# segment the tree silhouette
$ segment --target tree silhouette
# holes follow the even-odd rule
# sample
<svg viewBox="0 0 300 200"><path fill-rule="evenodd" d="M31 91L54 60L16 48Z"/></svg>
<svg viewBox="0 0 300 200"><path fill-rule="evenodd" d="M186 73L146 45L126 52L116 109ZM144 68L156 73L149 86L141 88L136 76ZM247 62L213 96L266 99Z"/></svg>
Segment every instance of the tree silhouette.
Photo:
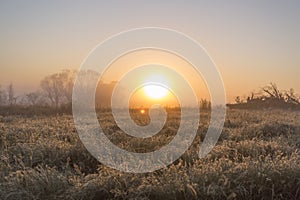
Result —
<svg viewBox="0 0 300 200"><path fill-rule="evenodd" d="M13 89L13 84L11 83L8 87L7 94L8 92L8 102L10 106L11 106L16 103L17 97L15 97L14 88Z"/></svg>
<svg viewBox="0 0 300 200"><path fill-rule="evenodd" d="M251 96L247 96L247 100L244 104L239 98L237 99L235 104L227 104L229 107L234 108L293 108L300 109L300 100L295 93L293 89L288 90L290 91L285 91L278 89L277 85L274 83L270 83L270 84L264 87L262 87L260 92L256 94L255 95L252 91Z"/></svg>
<svg viewBox="0 0 300 200"><path fill-rule="evenodd" d="M76 73L75 71L67 70L63 70L62 72L56 73L45 77L41 82L41 87L44 92L45 95L51 103L51 104L57 108L63 103L70 103L72 98L72 92Z"/></svg>
<svg viewBox="0 0 300 200"><path fill-rule="evenodd" d="M38 100L40 96L39 95L37 92L30 92L32 93L28 93L26 96L27 100L29 104L35 106L33 105L37 105Z"/></svg>
<svg viewBox="0 0 300 200"><path fill-rule="evenodd" d="M1 85L0 87L0 105L5 105L7 102L7 96L6 91L1 89Z"/></svg>

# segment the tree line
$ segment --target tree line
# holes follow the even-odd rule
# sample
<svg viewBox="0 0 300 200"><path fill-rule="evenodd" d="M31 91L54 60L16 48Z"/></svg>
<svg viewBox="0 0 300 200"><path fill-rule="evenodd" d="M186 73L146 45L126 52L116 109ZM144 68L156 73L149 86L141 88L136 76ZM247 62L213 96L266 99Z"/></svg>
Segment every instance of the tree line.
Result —
<svg viewBox="0 0 300 200"><path fill-rule="evenodd" d="M53 108L57 110L67 107L71 109L73 87L77 76L78 75L76 70L65 69L59 72L44 77L40 82L39 90L22 95L16 95L13 83L9 84L6 88L0 87L0 107L6 107L20 106L23 107L36 107ZM300 108L300 98L295 93L293 89L287 90L289 91L280 90L275 83L271 83L263 88L257 93L252 92L247 98L236 97L235 104L226 104L232 108L261 108L265 107ZM109 83L105 83L100 80L97 85L95 102L96 108L109 108L111 103L111 98L113 90L117 82L113 81ZM82 85L88 85L93 78L98 80L99 74L93 71L84 71L81 79L87 82ZM205 99L201 99L199 103L200 109L211 109L211 102Z"/></svg>
<svg viewBox="0 0 300 200"><path fill-rule="evenodd" d="M49 107L57 109L68 106L70 107L72 100L72 96L73 88L76 78L77 74L77 70L70 70L66 69L56 73L54 73L45 77L40 81L40 85L39 90L22 95L16 95L13 83L9 84L7 88L0 87L0 106L12 107L13 106L22 106L26 107L30 106ZM95 105L102 107L107 107L110 103L110 97L116 82L106 83L100 81L97 90L101 89L101 93L96 91L96 102L102 102ZM94 72L88 71L83 73L85 73L91 76L99 76Z"/></svg>
<svg viewBox="0 0 300 200"><path fill-rule="evenodd" d="M49 75L43 78L40 83L40 88L38 91L32 92L22 95L16 95L14 89L13 82L7 88L7 89L0 87L0 106L12 106L16 105L31 106L49 106L58 108L62 105L70 102L72 97L72 90L76 74L76 72L71 70L63 70L63 71Z"/></svg>
<svg viewBox="0 0 300 200"><path fill-rule="evenodd" d="M251 94L246 98L242 98L238 95L235 99L235 104L229 104L227 105L231 108L283 108L300 109L300 97L296 95L295 91L291 88L290 90L280 90L275 83L271 83L261 88L259 92L255 93L256 92L251 92Z"/></svg>

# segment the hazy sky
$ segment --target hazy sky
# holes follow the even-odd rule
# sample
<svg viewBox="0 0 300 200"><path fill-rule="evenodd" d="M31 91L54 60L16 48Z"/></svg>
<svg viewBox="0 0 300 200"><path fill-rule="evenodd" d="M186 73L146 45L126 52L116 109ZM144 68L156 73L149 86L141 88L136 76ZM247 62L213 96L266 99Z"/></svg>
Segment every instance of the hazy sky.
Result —
<svg viewBox="0 0 300 200"><path fill-rule="evenodd" d="M72 68L77 69L88 54L96 45L108 37L121 31L133 28L151 26L170 28L187 34L204 46L219 68L224 81L228 97L230 101L234 96L245 94L270 82L276 82L280 88L287 89L292 87L300 94L299 76L300 72L300 1L247 1L190 1L159 0L145 1L140 0L116 1L30 1L0 0L0 84L6 87L10 82L14 83L16 90L20 93L38 88L40 79L46 75L53 73L65 68Z"/></svg>

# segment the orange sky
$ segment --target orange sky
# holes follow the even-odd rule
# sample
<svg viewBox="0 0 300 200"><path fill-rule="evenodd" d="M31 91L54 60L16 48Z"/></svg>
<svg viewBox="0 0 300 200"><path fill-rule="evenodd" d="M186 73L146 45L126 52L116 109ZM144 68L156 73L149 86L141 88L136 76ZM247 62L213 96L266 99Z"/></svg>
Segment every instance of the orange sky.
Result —
<svg viewBox="0 0 300 200"><path fill-rule="evenodd" d="M141 79L146 83L152 78L166 84L168 88L171 84L178 88L183 86L179 83L176 83L176 80L167 69L168 68L175 70L181 76L191 85L195 93L199 100L202 98L211 99L205 83L201 76L199 76L196 70L187 62L181 58L169 52L164 51L160 50L152 50L148 49L146 50L142 50L131 52L127 54L122 56L113 62L105 72L103 75L101 80L104 82L120 81L123 76L135 68L142 66L149 65L149 68L145 69L143 74L139 74L140 77L132 77L136 79ZM136 91L136 93L132 99L136 104L142 105L143 99L145 96L142 91ZM173 95L168 95L168 97L159 100L165 105L174 105L174 103L178 103L176 99ZM129 88L134 87L129 80L125 82L122 82L122 88ZM166 69L162 68L158 72L152 69L159 65L167 67ZM147 97L148 103L158 102L160 101L148 101L151 100ZM149 106L145 101L144 103L145 106Z"/></svg>
<svg viewBox="0 0 300 200"><path fill-rule="evenodd" d="M90 51L98 44L110 36L119 32L133 28L151 26L168 28L177 30L190 36L203 45L219 68L224 81L228 101L232 101L235 96L247 94L271 82L275 82L282 89L294 88L296 92L300 94L300 87L298 75L300 74L300 24L299 1L253 1L249 2L201 1L186 2L182 1L151 1L143 2L134 0L129 2L122 1L96 2L82 2L60 1L43 2L29 1L24 2L6 1L0 2L0 23L1 27L0 46L0 86L5 87L12 82L18 94L39 89L39 83L42 77L66 68L78 69ZM171 65L176 58L166 59Z"/></svg>

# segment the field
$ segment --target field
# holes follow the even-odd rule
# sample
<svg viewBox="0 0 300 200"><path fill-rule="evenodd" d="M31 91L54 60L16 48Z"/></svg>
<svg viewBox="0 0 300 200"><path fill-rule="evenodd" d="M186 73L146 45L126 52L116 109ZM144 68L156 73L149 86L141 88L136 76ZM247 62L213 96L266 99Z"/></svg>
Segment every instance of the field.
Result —
<svg viewBox="0 0 300 200"><path fill-rule="evenodd" d="M0 172L0 199L229 199L300 199L300 111L268 110L255 111L237 110L228 110L224 129L215 148L206 158L198 159L197 152L204 137L208 126L209 113L201 113L201 121L196 139L188 151L178 160L166 168L151 173L139 174L122 173L102 165L90 155L79 139L71 115L43 116L26 117L22 116L10 116L0 117L0 147L1 151ZM176 132L178 125L177 111L170 111L167 123L162 132L149 142L134 138L130 138L122 133L113 121L109 113L103 113L100 122L109 138L121 147L132 151L141 152L148 150L154 150L168 143Z"/></svg>

